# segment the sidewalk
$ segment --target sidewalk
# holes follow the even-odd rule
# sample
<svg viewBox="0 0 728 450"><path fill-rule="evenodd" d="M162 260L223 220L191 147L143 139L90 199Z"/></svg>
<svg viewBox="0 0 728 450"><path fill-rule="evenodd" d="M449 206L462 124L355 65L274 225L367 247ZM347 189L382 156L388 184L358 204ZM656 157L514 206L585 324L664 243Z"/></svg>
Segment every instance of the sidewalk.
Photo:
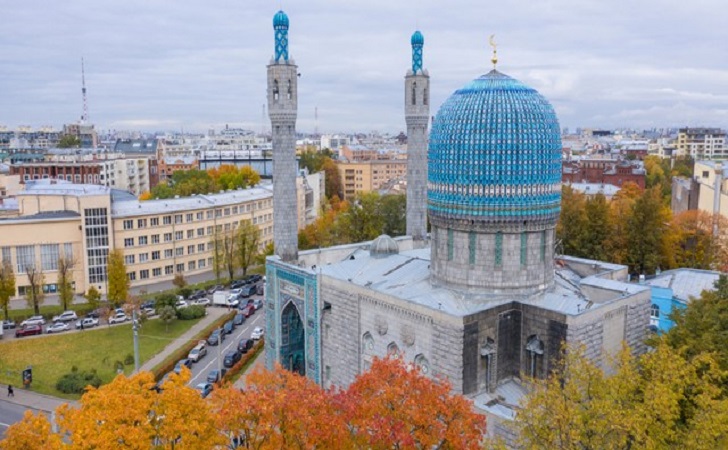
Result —
<svg viewBox="0 0 728 450"><path fill-rule="evenodd" d="M165 348L141 366L139 371L150 371L163 361L185 343L191 340L200 332L220 317L228 313L228 309L211 307L206 309L208 314L192 327L165 347Z"/></svg>
<svg viewBox="0 0 728 450"><path fill-rule="evenodd" d="M265 368L265 352L261 351L258 355L255 360L247 369L238 379L233 385L235 388L244 389L246 386L246 379L248 374L251 373L258 368Z"/></svg>
<svg viewBox="0 0 728 450"><path fill-rule="evenodd" d="M66 400L30 391L18 386L14 386L14 397L8 397L4 394L7 392L7 386L3 385L1 399L7 402L46 412L53 412L56 408L65 403L67 403L71 406L76 407L80 405L77 400Z"/></svg>

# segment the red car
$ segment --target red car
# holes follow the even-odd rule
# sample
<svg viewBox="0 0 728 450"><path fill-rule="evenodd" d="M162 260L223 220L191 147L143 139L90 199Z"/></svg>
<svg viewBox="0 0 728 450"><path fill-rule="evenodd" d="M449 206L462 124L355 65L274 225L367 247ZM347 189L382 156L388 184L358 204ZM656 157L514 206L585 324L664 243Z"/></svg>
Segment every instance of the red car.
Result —
<svg viewBox="0 0 728 450"><path fill-rule="evenodd" d="M251 304L247 305L242 311L242 314L246 317L244 318L248 318L252 315L253 315L255 311L255 307Z"/></svg>
<svg viewBox="0 0 728 450"><path fill-rule="evenodd" d="M16 338L19 337L35 335L41 335L43 331L41 325L28 325L24 327L17 329L15 333Z"/></svg>

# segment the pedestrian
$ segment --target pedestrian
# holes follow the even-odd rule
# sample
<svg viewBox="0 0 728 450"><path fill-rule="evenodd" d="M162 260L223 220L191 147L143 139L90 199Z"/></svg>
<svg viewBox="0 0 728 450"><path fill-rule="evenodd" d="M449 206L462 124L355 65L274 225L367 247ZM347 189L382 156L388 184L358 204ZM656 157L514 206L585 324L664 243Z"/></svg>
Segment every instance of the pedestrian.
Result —
<svg viewBox="0 0 728 450"><path fill-rule="evenodd" d="M7 396L10 397L14 397L14 391L12 385L8 385L7 391L8 389Z"/></svg>

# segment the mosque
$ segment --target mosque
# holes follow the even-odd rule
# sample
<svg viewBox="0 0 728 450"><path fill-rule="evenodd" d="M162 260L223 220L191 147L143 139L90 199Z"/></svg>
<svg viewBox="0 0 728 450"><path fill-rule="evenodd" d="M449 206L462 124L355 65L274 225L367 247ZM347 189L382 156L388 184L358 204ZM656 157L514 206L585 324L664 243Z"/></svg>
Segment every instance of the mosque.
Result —
<svg viewBox="0 0 728 450"><path fill-rule="evenodd" d="M430 126L429 75L423 64L424 36L418 31L411 36L412 60L404 82L405 115L408 139L407 236L395 239L383 235L373 241L298 253L295 221L285 213L294 209L295 193L295 137L297 67L288 53L289 18L281 11L274 16L275 54L268 67L268 101L273 133L274 177L274 237L276 254L267 259L265 358L269 369L276 363L307 376L324 387L348 385L378 357L395 355L430 376L446 376L456 391L473 399L477 407L489 416L489 433L506 432L498 425L516 414L518 401L525 392L523 377L546 377L565 342L584 344L587 356L600 363L620 349L623 341L636 353L645 351L643 341L649 325L650 288L627 283L627 267L556 254L555 230L561 203L561 131L552 105L537 91L495 69L497 60L494 50L493 69L453 93L439 109Z"/></svg>

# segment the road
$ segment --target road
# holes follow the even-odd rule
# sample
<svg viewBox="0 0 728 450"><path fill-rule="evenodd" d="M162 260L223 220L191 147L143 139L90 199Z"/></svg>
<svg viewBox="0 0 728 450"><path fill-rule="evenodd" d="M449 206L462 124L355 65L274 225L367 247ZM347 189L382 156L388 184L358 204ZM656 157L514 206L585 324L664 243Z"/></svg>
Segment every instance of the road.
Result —
<svg viewBox="0 0 728 450"><path fill-rule="evenodd" d="M192 375L189 385L193 387L200 383L205 382L209 372L220 367L224 367L221 359L219 367L217 362L218 358L224 358L225 353L229 351L237 348L238 342L242 339L249 339L251 333L256 326L264 327L264 311L261 307L241 325L236 328L231 334L227 335L221 346L207 346L208 354L198 362L193 364L191 369ZM260 298L259 295L253 298Z"/></svg>
<svg viewBox="0 0 728 450"><path fill-rule="evenodd" d="M0 399L0 439L4 438L5 432L9 426L21 420L26 410L31 409L25 406L13 403ZM34 414L38 410L33 410Z"/></svg>

